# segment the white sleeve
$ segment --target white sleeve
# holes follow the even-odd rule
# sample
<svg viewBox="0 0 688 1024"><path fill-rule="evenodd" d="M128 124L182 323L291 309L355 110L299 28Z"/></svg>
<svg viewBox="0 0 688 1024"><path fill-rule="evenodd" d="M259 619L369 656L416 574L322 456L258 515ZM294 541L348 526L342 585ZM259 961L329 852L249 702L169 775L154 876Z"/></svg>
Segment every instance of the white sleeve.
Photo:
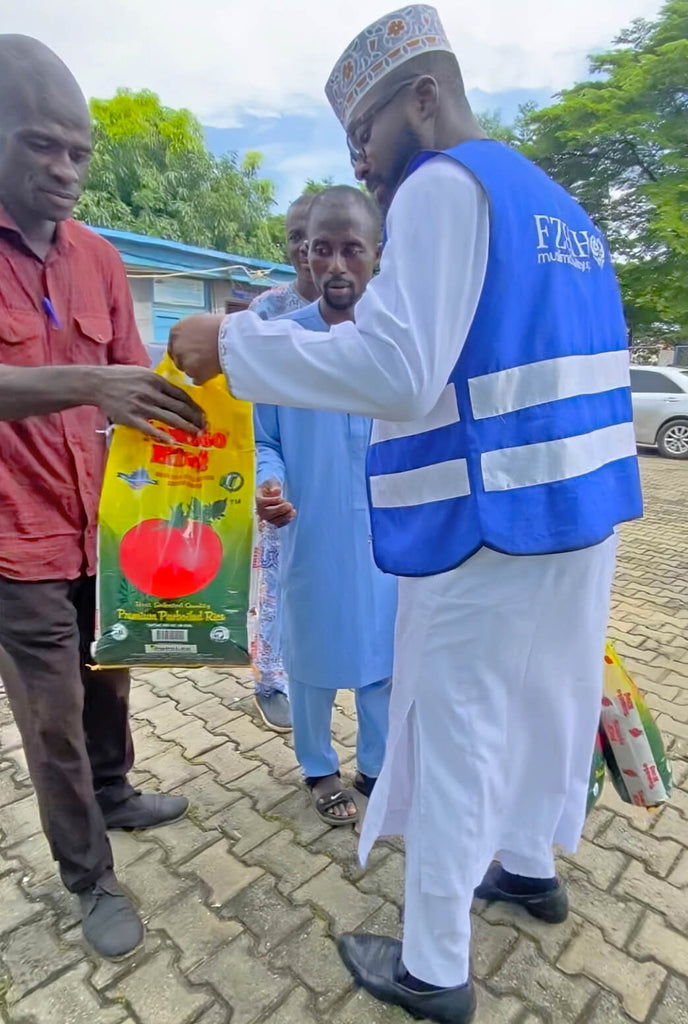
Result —
<svg viewBox="0 0 688 1024"><path fill-rule="evenodd" d="M489 243L489 214L486 194L473 176L453 160L439 156L428 161L401 186L388 213L388 236L379 272L355 308L355 323L339 324L326 333L307 331L291 320L265 322L249 312L226 317L220 333L220 358L235 397L266 403L344 411L383 420L410 420L423 417L434 408L459 356L473 320L484 281Z"/></svg>

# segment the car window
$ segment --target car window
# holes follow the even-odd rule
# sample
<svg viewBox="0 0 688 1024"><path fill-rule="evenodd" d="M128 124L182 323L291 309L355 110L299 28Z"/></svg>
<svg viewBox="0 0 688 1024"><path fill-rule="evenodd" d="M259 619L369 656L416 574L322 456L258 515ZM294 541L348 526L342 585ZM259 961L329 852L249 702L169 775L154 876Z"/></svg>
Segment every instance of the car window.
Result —
<svg viewBox="0 0 688 1024"><path fill-rule="evenodd" d="M631 382L631 390L635 393L649 393L680 394L684 393L678 383L671 379L663 373L657 373L645 370L631 368L630 372Z"/></svg>

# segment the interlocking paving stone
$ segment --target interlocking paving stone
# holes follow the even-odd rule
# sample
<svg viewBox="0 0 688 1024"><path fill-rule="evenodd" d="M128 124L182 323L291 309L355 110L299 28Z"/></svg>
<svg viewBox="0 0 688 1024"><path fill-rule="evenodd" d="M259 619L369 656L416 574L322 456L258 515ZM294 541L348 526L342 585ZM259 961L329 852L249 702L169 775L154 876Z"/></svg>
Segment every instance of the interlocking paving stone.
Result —
<svg viewBox="0 0 688 1024"><path fill-rule="evenodd" d="M270 875L264 875L227 902L223 907L221 912L223 917L237 919L256 937L258 953L262 954L280 945L287 936L301 928L313 918L308 907L297 907L282 896L275 886L275 881Z"/></svg>
<svg viewBox="0 0 688 1024"><path fill-rule="evenodd" d="M543 957L550 963L555 962L577 932L580 926L580 919L571 913L566 921L557 925L548 924L533 917L520 907L504 903L493 903L485 909L482 915L485 921L491 924L500 924L510 926L527 935L535 941Z"/></svg>
<svg viewBox="0 0 688 1024"><path fill-rule="evenodd" d="M401 904L403 900L404 874L404 858L400 853L392 852L377 866L372 868L363 874L358 884L360 889L364 892L382 897L383 899Z"/></svg>
<svg viewBox="0 0 688 1024"><path fill-rule="evenodd" d="M23 797L31 794L30 788L19 788L16 783L12 769L8 766L0 770L0 809L19 800Z"/></svg>
<svg viewBox="0 0 688 1024"><path fill-rule="evenodd" d="M183 971L188 971L213 954L222 946L238 936L243 926L236 921L222 919L205 905L202 895L196 889L186 893L167 907L154 915L149 922L150 929L160 929L165 931L182 953L180 964Z"/></svg>
<svg viewBox="0 0 688 1024"><path fill-rule="evenodd" d="M245 865L231 854L226 840L222 838L214 845L206 849L184 864L180 870L188 878L196 877L202 880L210 891L210 906L220 906L262 875L261 868Z"/></svg>
<svg viewBox="0 0 688 1024"><path fill-rule="evenodd" d="M336 865L332 864L292 894L292 898L297 902L308 902L313 904L331 919L335 928L338 933L354 930L371 914L381 906L382 902L378 897L365 895L343 879L340 869Z"/></svg>
<svg viewBox="0 0 688 1024"><path fill-rule="evenodd" d="M640 959L651 958L680 974L688 976L688 936L669 928L663 918L653 912L648 912L643 921L641 928L629 946L630 952Z"/></svg>
<svg viewBox="0 0 688 1024"><path fill-rule="evenodd" d="M138 766L159 780L156 787L165 792L181 790L189 781L205 772L208 766L201 764L193 764L184 758L181 749L170 743L168 750L151 757Z"/></svg>
<svg viewBox="0 0 688 1024"><path fill-rule="evenodd" d="M494 993L517 996L534 1011L542 1011L554 1021L576 1021L595 993L595 987L591 981L582 977L571 978L548 964L540 956L536 945L522 936L515 949L490 981L490 988Z"/></svg>
<svg viewBox="0 0 688 1024"><path fill-rule="evenodd" d="M103 1024L124 1024L129 1015L124 1007L116 1003L103 1003L88 983L88 977L92 967L84 961L49 983L28 995L12 1008L13 1020L23 1023L25 1019L37 1024Z"/></svg>
<svg viewBox="0 0 688 1024"><path fill-rule="evenodd" d="M232 1007L232 1024L251 1024L263 1016L273 1005L277 1005L294 985L289 976L276 973L254 954L251 939L246 935L241 935L190 974L191 980L210 983Z"/></svg>
<svg viewBox="0 0 688 1024"><path fill-rule="evenodd" d="M201 819L205 827L213 827L208 824L208 819L240 798L240 794L231 791L221 784L210 770L206 770L184 784L183 795L190 801L190 812L193 820Z"/></svg>
<svg viewBox="0 0 688 1024"><path fill-rule="evenodd" d="M642 906L634 901L600 891L588 880L587 876L578 870L562 864L559 872L566 878L572 909L576 914L602 929L607 939L622 949L637 924L642 914Z"/></svg>
<svg viewBox="0 0 688 1024"><path fill-rule="evenodd" d="M327 858L304 849L295 844L293 834L287 829L283 829L246 855L246 860L260 865L273 874L278 880L278 887L281 892L288 893L302 885L330 865Z"/></svg>
<svg viewBox="0 0 688 1024"><path fill-rule="evenodd" d="M13 847L17 843L41 833L41 825L36 800L32 794L16 802L10 804L2 809L2 828L6 837L0 844L3 848Z"/></svg>
<svg viewBox="0 0 688 1024"><path fill-rule="evenodd" d="M182 748L185 759L195 759L207 754L225 742L225 737L209 732L202 723L188 716L183 716L189 719L183 726L169 733L168 738L172 740Z"/></svg>
<svg viewBox="0 0 688 1024"><path fill-rule="evenodd" d="M43 913L39 920L13 928L0 939L0 959L4 964L12 979L12 985L8 997L8 1001L14 1002L41 985L53 975L57 974L81 959L82 952L66 943L54 932L53 923L49 914Z"/></svg>
<svg viewBox="0 0 688 1024"><path fill-rule="evenodd" d="M654 1024L688 1024L688 984L683 980L671 977L668 982L664 993L658 1005L654 1019Z"/></svg>
<svg viewBox="0 0 688 1024"><path fill-rule="evenodd" d="M310 794L303 783L300 788L281 802L271 808L271 816L281 818L295 835L298 842L306 846L330 831L331 826L321 820L312 807ZM338 828L351 828L348 826Z"/></svg>
<svg viewBox="0 0 688 1024"><path fill-rule="evenodd" d="M681 852L681 845L670 839L657 839L653 834L640 832L623 819L618 817L612 819L608 826L596 837L595 843L608 848L618 850L627 855L643 862L649 871L662 877L666 877Z"/></svg>
<svg viewBox="0 0 688 1024"><path fill-rule="evenodd" d="M472 971L475 978L482 980L494 974L505 961L517 942L519 937L518 933L514 928L498 924L491 924L480 917L473 915L471 924L472 930Z"/></svg>
<svg viewBox="0 0 688 1024"><path fill-rule="evenodd" d="M233 854L238 857L242 857L280 830L281 825L277 822L267 819L254 810L249 799L235 792L233 796L240 796L239 800L224 810L214 815L205 822L206 827L221 830L227 837Z"/></svg>
<svg viewBox="0 0 688 1024"><path fill-rule="evenodd" d="M583 974L617 993L626 1011L633 1019L641 1022L646 1020L648 1012L666 977L666 970L654 963L634 963L630 970L627 956L606 942L600 929L586 925L560 959L559 966L568 974Z"/></svg>
<svg viewBox="0 0 688 1024"><path fill-rule="evenodd" d="M594 885L606 891L622 873L627 863L627 859L624 854L615 850L606 849L584 839L583 838L575 855L566 855L565 859L569 860L572 864L586 872Z"/></svg>
<svg viewBox="0 0 688 1024"><path fill-rule="evenodd" d="M15 874L6 874L0 878L0 936L5 935L18 926L41 915L44 909L40 903L28 900L19 883L19 876Z"/></svg>
<svg viewBox="0 0 688 1024"><path fill-rule="evenodd" d="M17 858L28 871L22 880L24 885L28 889L43 885L54 878L56 867L49 845L44 835L40 832L12 847L10 855Z"/></svg>
<svg viewBox="0 0 688 1024"><path fill-rule="evenodd" d="M139 1019L157 1020L165 1024L191 1024L202 1010L211 1003L212 997L209 992L188 986L174 961L174 955L171 950L161 951L148 961L134 970L107 992L109 996L126 1000L126 1004L131 1007Z"/></svg>
<svg viewBox="0 0 688 1024"><path fill-rule="evenodd" d="M232 788L249 797L256 810L261 813L272 812L273 808L278 805L288 797L296 792L295 787L270 775L267 767L262 763L234 781Z"/></svg>
<svg viewBox="0 0 688 1024"><path fill-rule="evenodd" d="M319 1012L324 1012L353 988L351 976L344 966L337 952L336 945L323 922L315 920L304 930L292 936L275 951L270 958L270 962L277 968L290 969L302 983L312 990L317 996L316 1006Z"/></svg>
<svg viewBox="0 0 688 1024"><path fill-rule="evenodd" d="M676 862L675 866L669 875L668 880L674 885L681 888L688 887L688 851L684 851Z"/></svg>
<svg viewBox="0 0 688 1024"><path fill-rule="evenodd" d="M186 878L164 869L164 856L162 850L153 849L142 857L118 870L117 874L122 884L133 893L140 911L146 918L163 906L178 898L192 883Z"/></svg>
<svg viewBox="0 0 688 1024"><path fill-rule="evenodd" d="M332 940L339 931L358 927L377 934L400 935L400 908L403 895L403 844L397 838L377 844L364 871L357 859L358 837L353 829L332 830L315 816L294 755L292 736L278 737L263 728L254 706L252 673L209 668L135 671L131 702L138 762L130 777L136 786L185 793L192 803L188 819L147 833L112 833L117 870L140 904L148 925L145 946L120 963L97 962L82 942L77 899L62 888L40 827L23 754L6 699L0 696L0 1019L26 1024L403 1024L409 1017L351 989ZM560 860L560 872L569 882L572 912L566 923L551 927L508 905L474 903L472 953L479 997L478 1024L688 1024L688 606L684 595L688 564L688 465L651 458L641 460L647 503L646 519L623 527L609 632L663 726L674 767L675 791L671 804L653 815L622 803L609 781L586 827L578 854ZM354 693L339 692L332 727L347 781L352 769L356 728Z"/></svg>
<svg viewBox="0 0 688 1024"><path fill-rule="evenodd" d="M300 987L295 989L290 993L285 1002L270 1015L270 1024L318 1024L311 1011L312 995L306 990Z"/></svg>
<svg viewBox="0 0 688 1024"><path fill-rule="evenodd" d="M669 883L648 874L643 865L631 861L615 889L622 895L632 897L640 902L645 903L658 912L664 914L669 924L682 933L688 932L688 890L681 890Z"/></svg>
<svg viewBox="0 0 688 1024"><path fill-rule="evenodd" d="M219 836L217 830L201 828L193 821L187 817L169 827L154 830L150 835L151 841L160 847L164 852L166 858L170 864L177 865L218 841Z"/></svg>

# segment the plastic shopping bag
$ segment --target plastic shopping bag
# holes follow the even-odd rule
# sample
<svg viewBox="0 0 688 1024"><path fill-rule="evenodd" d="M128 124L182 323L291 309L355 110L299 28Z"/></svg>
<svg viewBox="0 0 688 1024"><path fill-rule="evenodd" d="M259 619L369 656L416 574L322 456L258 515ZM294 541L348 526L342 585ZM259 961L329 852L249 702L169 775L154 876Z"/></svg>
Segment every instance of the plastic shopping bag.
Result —
<svg viewBox="0 0 688 1024"><path fill-rule="evenodd" d="M115 427L107 464L99 514L98 615L94 659L98 666L197 666L202 664L249 665L247 624L254 528L255 456L251 405L232 398L221 376L201 386L192 386L167 357L156 371L191 395L204 412L208 425L200 437L164 427L172 442L162 443L126 426Z"/></svg>
<svg viewBox="0 0 688 1024"><path fill-rule="evenodd" d="M626 671L613 646L608 643L605 654L604 691L601 718L601 734L605 760L615 788L624 802L649 808L660 805L670 798L672 787L672 773L661 735L639 690Z"/></svg>
<svg viewBox="0 0 688 1024"><path fill-rule="evenodd" d="M602 793L604 785L606 772L606 764L603 749L602 739L599 731L596 737L588 791L588 796L586 814L589 814L597 803Z"/></svg>

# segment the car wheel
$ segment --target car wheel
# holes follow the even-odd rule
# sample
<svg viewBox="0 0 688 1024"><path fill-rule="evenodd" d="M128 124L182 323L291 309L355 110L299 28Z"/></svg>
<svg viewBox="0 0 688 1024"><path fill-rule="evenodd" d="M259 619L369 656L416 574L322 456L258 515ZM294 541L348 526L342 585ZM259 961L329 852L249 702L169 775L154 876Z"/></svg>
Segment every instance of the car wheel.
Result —
<svg viewBox="0 0 688 1024"><path fill-rule="evenodd" d="M688 419L681 419L672 421L664 425L660 430L657 436L657 446L661 455L666 458L677 459L688 459Z"/></svg>

